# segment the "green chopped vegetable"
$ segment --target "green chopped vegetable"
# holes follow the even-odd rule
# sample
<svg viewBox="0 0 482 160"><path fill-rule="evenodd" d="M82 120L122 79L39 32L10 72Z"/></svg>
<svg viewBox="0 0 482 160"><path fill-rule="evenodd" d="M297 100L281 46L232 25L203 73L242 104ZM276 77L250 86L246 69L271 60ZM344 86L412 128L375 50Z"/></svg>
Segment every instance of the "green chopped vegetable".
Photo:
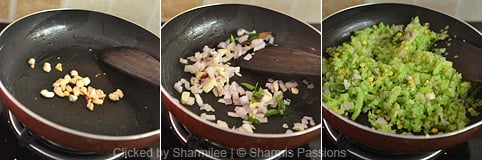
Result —
<svg viewBox="0 0 482 160"><path fill-rule="evenodd" d="M246 41L250 41L248 42L252 41L252 40L257 38L258 37L258 33L251 33L249 34L248 35L248 40Z"/></svg>
<svg viewBox="0 0 482 160"><path fill-rule="evenodd" d="M363 90L360 89L362 88L358 88L356 96L357 96L355 106L354 105L353 113L351 119L354 120L358 117L361 112L362 106L363 106L363 102L365 98L364 95Z"/></svg>
<svg viewBox="0 0 482 160"><path fill-rule="evenodd" d="M475 116L480 113L475 110L482 102L474 97L479 86L462 80L462 76L453 67L452 62L448 61L443 57L445 49L430 50L433 44L438 40L446 39L448 35L446 31L436 32L431 31L428 25L422 25L418 17L414 17L408 25L386 25L382 23L354 32L350 41L326 50L330 57L322 61L323 68L322 79L322 102L335 112L356 121L360 114L367 114L368 120L373 128L384 132L399 133L437 134L463 129L469 122L468 116Z"/></svg>
<svg viewBox="0 0 482 160"><path fill-rule="evenodd" d="M276 115L287 115L289 112L288 108L285 104L284 101L283 96L284 95L280 94L276 96L275 99L277 103L277 109L269 109L265 114L266 117Z"/></svg>
<svg viewBox="0 0 482 160"><path fill-rule="evenodd" d="M258 89L254 91L252 95L253 97L253 98L257 99L261 98L264 94L264 91L262 87L259 87Z"/></svg>
<svg viewBox="0 0 482 160"><path fill-rule="evenodd" d="M276 115L287 115L289 112L288 108L285 103L284 100L282 92L275 97L274 97L276 102L277 108L275 109L269 109L265 114L266 117ZM250 98L250 102L251 104L255 104L263 98L264 94L264 90L262 87L258 87L258 83L254 86L248 83L240 83L240 85L247 89L247 90L252 91L252 98ZM270 97L269 94L268 97Z"/></svg>
<svg viewBox="0 0 482 160"><path fill-rule="evenodd" d="M275 99L278 104L279 107L280 103L284 103L283 100L283 94L278 94L275 98Z"/></svg>
<svg viewBox="0 0 482 160"><path fill-rule="evenodd" d="M235 38L233 34L230 34L230 41L231 43L235 43L235 41L236 43Z"/></svg>
<svg viewBox="0 0 482 160"><path fill-rule="evenodd" d="M286 115L288 113L286 112L287 108L284 102L283 95L284 94L280 94L276 96L275 99L276 100L278 109L280 114L282 115Z"/></svg>
<svg viewBox="0 0 482 160"><path fill-rule="evenodd" d="M257 82L256 85L256 86L254 86L248 83L240 83L240 85L244 87L246 89L252 91L254 90L258 84Z"/></svg>
<svg viewBox="0 0 482 160"><path fill-rule="evenodd" d="M279 115L280 113L281 112L277 109L272 109L268 110L265 114L266 118L267 117L274 115Z"/></svg>
<svg viewBox="0 0 482 160"><path fill-rule="evenodd" d="M244 42L242 43L245 44L250 44L252 40L256 39L256 37L257 39L259 34L257 33L251 33L249 34L248 35L248 39Z"/></svg>
<svg viewBox="0 0 482 160"><path fill-rule="evenodd" d="M248 117L247 121L252 122L250 123L257 125L262 123L257 119L253 117Z"/></svg>
<svg viewBox="0 0 482 160"><path fill-rule="evenodd" d="M282 109L283 113L282 115L286 115L285 116L289 114L291 110L289 109L291 108L285 105L284 109L283 110ZM281 111L280 110L280 112L281 112Z"/></svg>

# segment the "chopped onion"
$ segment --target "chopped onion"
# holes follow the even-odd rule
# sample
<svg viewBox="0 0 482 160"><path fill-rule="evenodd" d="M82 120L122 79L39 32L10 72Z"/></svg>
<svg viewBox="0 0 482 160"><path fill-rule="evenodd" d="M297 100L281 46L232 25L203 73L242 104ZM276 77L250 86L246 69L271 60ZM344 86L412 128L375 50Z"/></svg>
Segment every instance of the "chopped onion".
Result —
<svg viewBox="0 0 482 160"><path fill-rule="evenodd" d="M436 95L432 92L428 93L425 94L426 99L431 100L432 100L436 98Z"/></svg>
<svg viewBox="0 0 482 160"><path fill-rule="evenodd" d="M276 81L275 81L272 83L273 85L272 84L273 88L272 92L274 93L278 91L279 89L279 84L277 79Z"/></svg>
<svg viewBox="0 0 482 160"><path fill-rule="evenodd" d="M290 89L298 86L297 82L295 81L291 81L284 83L284 84L287 89Z"/></svg>
<svg viewBox="0 0 482 160"><path fill-rule="evenodd" d="M188 89L189 87L190 89L190 84L187 80L182 78L182 80L181 78L178 82L184 85L184 88Z"/></svg>
<svg viewBox="0 0 482 160"><path fill-rule="evenodd" d="M353 76L354 79L361 79L363 78L359 75L361 74L355 73Z"/></svg>
<svg viewBox="0 0 482 160"><path fill-rule="evenodd" d="M216 124L217 122L217 124L220 128L224 128L229 129L229 124L228 126L227 122L221 120L217 120Z"/></svg>
<svg viewBox="0 0 482 160"><path fill-rule="evenodd" d="M261 123L268 123L268 117L265 117L264 114L259 114L263 116L261 117L257 117L257 118L260 122Z"/></svg>
<svg viewBox="0 0 482 160"><path fill-rule="evenodd" d="M243 107L235 107L234 109L236 114L241 118L243 119L247 119L247 117L248 111Z"/></svg>
<svg viewBox="0 0 482 160"><path fill-rule="evenodd" d="M246 30L241 28L242 29L238 29L237 32L237 36L241 36L245 34L250 33Z"/></svg>
<svg viewBox="0 0 482 160"><path fill-rule="evenodd" d="M388 123L384 118L379 117L376 121L376 123L378 123L384 125Z"/></svg>
<svg viewBox="0 0 482 160"><path fill-rule="evenodd" d="M350 84L348 80L344 79L343 83L344 81L344 86L345 90L348 90L350 86Z"/></svg>
<svg viewBox="0 0 482 160"><path fill-rule="evenodd" d="M288 90L288 89L283 81L279 81L279 85L280 89L284 92Z"/></svg>
<svg viewBox="0 0 482 160"><path fill-rule="evenodd" d="M249 105L249 100L247 96L245 95L241 97L240 96L239 101L242 106Z"/></svg>
<svg viewBox="0 0 482 160"><path fill-rule="evenodd" d="M180 58L179 61L181 64L188 64L188 60L183 58Z"/></svg>
<svg viewBox="0 0 482 160"><path fill-rule="evenodd" d="M179 82L179 81L174 84L174 89L179 93L181 93L183 89L181 82Z"/></svg>
<svg viewBox="0 0 482 160"><path fill-rule="evenodd" d="M285 133L285 134L289 134L294 132L290 129L287 129Z"/></svg>
<svg viewBox="0 0 482 160"><path fill-rule="evenodd" d="M215 111L213 107L211 105L207 104L203 104L202 106L201 104L200 110L204 110L208 112L214 112Z"/></svg>
<svg viewBox="0 0 482 160"><path fill-rule="evenodd" d="M241 105L240 99L238 94L233 94L232 99L234 105Z"/></svg>
<svg viewBox="0 0 482 160"><path fill-rule="evenodd" d="M271 34L267 36L268 42L268 44L274 44L274 41L275 39ZM265 37L265 39L266 39L266 38Z"/></svg>
<svg viewBox="0 0 482 160"><path fill-rule="evenodd" d="M304 119L308 121L311 126L314 126L315 125L315 121L314 121L313 117L305 116L303 116L302 121Z"/></svg>
<svg viewBox="0 0 482 160"><path fill-rule="evenodd" d="M309 124L308 120L303 118L301 121L301 125L302 124L306 125Z"/></svg>
<svg viewBox="0 0 482 160"><path fill-rule="evenodd" d="M219 99L218 98L218 102L224 104L226 104L225 99L223 98Z"/></svg>
<svg viewBox="0 0 482 160"><path fill-rule="evenodd" d="M345 102L341 104L340 108L343 110L347 111L348 110L352 110L354 107L354 103L352 102Z"/></svg>
<svg viewBox="0 0 482 160"><path fill-rule="evenodd" d="M249 34L257 32L255 31L249 32L240 28L237 32L237 37L233 37L237 40L233 43L231 38L219 43L215 49L208 46L203 46L202 51L193 53L195 54L186 58L187 59L180 58L179 62L184 65L184 71L193 74L189 81L181 79L174 84L174 89L180 93L187 92L194 95L194 97L185 94L182 104L192 104L196 103L200 110L208 112L213 112L216 110L209 104L205 103L202 97L201 93L211 93L218 98L218 102L227 105L234 105L234 111L227 112L227 116L239 118L244 120L242 126L234 126L231 128L243 132L252 133L256 128L252 123L245 120L251 119L250 121L254 118L261 123L267 123L269 118L264 115L269 111L268 107L276 108L278 104L275 97L282 94L288 90L296 90L298 85L296 81L292 81L284 82L280 80L268 79L269 83L263 85L267 88L262 88L262 94L258 93L261 91L246 90L236 82L230 80L237 76L241 77L240 66L232 66L229 61L233 59L241 58L248 60L255 56L254 52L266 47L267 43L273 46L274 38L271 34L263 38L256 38L251 40ZM305 116L301 123L292 127L296 130L307 128L307 124L314 125L313 119ZM212 121L216 120L215 115L210 115L202 113L200 118ZM229 126L225 121L217 120L216 123L220 128L229 128ZM314 88L314 85L310 84L306 80L302 82L309 88ZM283 98L284 105L289 105L291 101L289 99ZM253 98L253 92L260 96ZM282 128L289 128L285 123ZM249 43L242 43L249 40Z"/></svg>
<svg viewBox="0 0 482 160"><path fill-rule="evenodd" d="M310 89L314 89L315 88L314 84L310 84L306 86L308 87L306 88Z"/></svg>
<svg viewBox="0 0 482 160"><path fill-rule="evenodd" d="M251 41L251 47L253 47L253 51L255 51L265 48L266 44L263 39L255 39Z"/></svg>
<svg viewBox="0 0 482 160"><path fill-rule="evenodd" d="M300 131L305 129L308 128L306 124L298 123L294 123L294 126L291 128L296 131Z"/></svg>
<svg viewBox="0 0 482 160"><path fill-rule="evenodd" d="M233 112L227 112L227 115L231 117L236 117L234 118L240 117L237 113Z"/></svg>
<svg viewBox="0 0 482 160"><path fill-rule="evenodd" d="M449 122L443 118L443 114L441 113L438 114L440 118L440 122L445 125L449 125L451 123Z"/></svg>
<svg viewBox="0 0 482 160"><path fill-rule="evenodd" d="M244 60L248 61L252 59L253 55L252 57L252 54L246 54L243 59Z"/></svg>
<svg viewBox="0 0 482 160"><path fill-rule="evenodd" d="M209 115L205 113L201 113L200 117L203 119L212 121L216 120L216 119L215 115Z"/></svg>
<svg viewBox="0 0 482 160"><path fill-rule="evenodd" d="M196 103L198 106L202 106L204 104L202 99L200 95L198 94L194 94L195 99Z"/></svg>
<svg viewBox="0 0 482 160"><path fill-rule="evenodd" d="M289 126L285 123L283 123L282 127L286 129L287 128L289 128Z"/></svg>
<svg viewBox="0 0 482 160"><path fill-rule="evenodd" d="M238 131L243 132L250 133L254 133L253 130L254 129L256 128L251 124L247 123L244 123L240 126L242 127L237 128Z"/></svg>
<svg viewBox="0 0 482 160"><path fill-rule="evenodd" d="M228 47L229 41L227 42L221 42L216 46L219 48L227 49L226 48Z"/></svg>
<svg viewBox="0 0 482 160"><path fill-rule="evenodd" d="M238 42L243 43L247 40L248 40L249 35L248 37L248 35L244 35L242 36L238 38L237 37Z"/></svg>
<svg viewBox="0 0 482 160"><path fill-rule="evenodd" d="M291 100L289 99L285 99L284 101L285 105L290 105L291 104Z"/></svg>

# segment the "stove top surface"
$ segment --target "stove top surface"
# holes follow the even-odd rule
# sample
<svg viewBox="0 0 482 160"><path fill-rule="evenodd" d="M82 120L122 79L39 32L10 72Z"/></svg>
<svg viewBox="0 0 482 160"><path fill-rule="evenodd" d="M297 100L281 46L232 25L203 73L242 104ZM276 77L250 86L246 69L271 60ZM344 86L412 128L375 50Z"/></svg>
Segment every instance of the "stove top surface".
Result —
<svg viewBox="0 0 482 160"><path fill-rule="evenodd" d="M5 122L7 121L2 115L2 118L0 124L0 159L33 159L37 158L32 152L27 149L20 146L16 136L12 133L11 127L6 124L9 124ZM0 107L1 110L5 110L3 106Z"/></svg>

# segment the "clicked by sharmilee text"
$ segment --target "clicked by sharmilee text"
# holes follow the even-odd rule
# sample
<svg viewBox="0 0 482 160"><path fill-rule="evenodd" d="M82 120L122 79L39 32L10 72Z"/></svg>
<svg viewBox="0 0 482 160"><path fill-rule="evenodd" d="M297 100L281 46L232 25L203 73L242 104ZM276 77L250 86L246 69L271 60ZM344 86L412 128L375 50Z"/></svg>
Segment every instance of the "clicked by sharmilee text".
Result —
<svg viewBox="0 0 482 160"><path fill-rule="evenodd" d="M265 150L257 148L245 149L241 148L235 149L216 149L212 148L208 149L197 149L175 148L163 148L161 154L161 159L184 158L215 158L230 159L263 158L267 159L270 158L284 158L303 159L308 158L321 159L322 155L322 149L313 149L301 148L281 150Z"/></svg>

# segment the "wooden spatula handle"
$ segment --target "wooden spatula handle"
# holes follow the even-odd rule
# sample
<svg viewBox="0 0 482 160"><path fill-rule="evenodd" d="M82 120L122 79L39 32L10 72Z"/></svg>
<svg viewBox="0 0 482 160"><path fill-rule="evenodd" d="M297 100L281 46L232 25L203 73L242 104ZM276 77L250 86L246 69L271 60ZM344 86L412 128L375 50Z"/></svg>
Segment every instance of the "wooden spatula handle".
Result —
<svg viewBox="0 0 482 160"><path fill-rule="evenodd" d="M241 60L239 63L240 66L247 69L264 72L275 74L288 75L300 75L321 76L321 56L298 50L281 47L268 47L261 50L257 51L253 57L249 61Z"/></svg>
<svg viewBox="0 0 482 160"><path fill-rule="evenodd" d="M156 59L147 53L137 49L131 48L120 47L118 48L112 48L105 51L102 56L102 60L107 63L116 68L127 73L128 74L133 76L147 81L155 85L160 86L160 62Z"/></svg>

